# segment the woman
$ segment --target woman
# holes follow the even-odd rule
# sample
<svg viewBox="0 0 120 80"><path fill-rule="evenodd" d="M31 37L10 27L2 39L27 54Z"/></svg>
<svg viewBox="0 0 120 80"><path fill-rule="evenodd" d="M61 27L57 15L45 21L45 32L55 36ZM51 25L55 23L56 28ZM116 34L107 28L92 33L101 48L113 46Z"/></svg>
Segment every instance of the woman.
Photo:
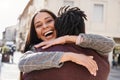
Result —
<svg viewBox="0 0 120 80"><path fill-rule="evenodd" d="M46 41L47 40L53 39L54 37L52 36L56 35L53 33L55 33L53 27L51 28L47 28L49 26L45 26L49 24L44 24L40 22L39 23L39 19L40 19L44 22L49 23L51 21L54 21L52 20L51 20L49 16L48 16L45 18L39 18L45 16L45 14L40 14L39 12L39 15L37 15L35 19L32 19L36 22L32 22L35 24L35 29L33 30L37 30L35 31L41 34L41 36L40 36L37 34L38 37ZM89 66L88 68L87 66L83 64L81 65L86 66L91 73L91 74L96 75L97 67L95 66L97 66L95 62L91 60L94 60L90 57L88 57L85 59L89 58L88 62L89 60L91 61L87 63L93 63L94 65L94 67L96 67L92 72ZM70 41L71 39L70 43L71 41L74 42L76 41L76 38L79 43L79 40L80 36L77 38L77 36L65 36L66 37L62 37L56 40L65 39L65 38L68 39L68 37ZM102 41L106 40L111 41L106 43L108 44L109 42L111 44L110 42L112 42L112 45L111 46L109 50L110 52L114 44L113 45L113 41L108 39L109 38L104 38L105 37L98 36L98 38L102 40L103 39L105 39ZM80 61L75 59L75 61L74 60L70 60L78 64L81 64L81 62L79 62ZM46 28L48 29L46 31L40 30L40 32L38 28L40 27L40 29L42 25L43 29L45 29ZM66 61L71 61L69 60L63 60L63 62ZM88 40L90 38L91 40L91 37L87 37ZM85 36L87 36L83 34L81 35L85 37ZM81 54L77 54L77 56L75 53L76 57L79 55ZM43 19L48 19L48 21L47 21ZM84 39L86 38L83 38L83 43L84 41ZM40 16L40 17L37 18L37 16ZM33 42L35 41L32 41L29 43ZM89 46L91 49L93 46L92 47ZM81 57L77 58L77 59L81 59L79 58ZM91 35L88 35L88 36L92 36ZM97 50L99 50L98 47ZM99 53L101 53L100 50ZM63 57L64 57L64 56L62 53ZM96 35L92 35L93 36L94 36ZM71 56L72 57L74 54ZM72 39L70 38L72 37ZM70 53L69 55L71 55ZM77 62L75 62L76 60ZM107 54L107 51L106 52Z"/></svg>

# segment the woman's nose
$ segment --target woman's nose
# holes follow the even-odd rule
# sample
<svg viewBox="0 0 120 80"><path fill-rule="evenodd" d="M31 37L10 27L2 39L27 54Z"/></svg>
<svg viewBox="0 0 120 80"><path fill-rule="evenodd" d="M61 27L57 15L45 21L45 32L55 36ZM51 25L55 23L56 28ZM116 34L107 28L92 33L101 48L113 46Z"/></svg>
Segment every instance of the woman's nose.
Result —
<svg viewBox="0 0 120 80"><path fill-rule="evenodd" d="M43 28L47 28L48 27L46 23L45 25L44 23Z"/></svg>

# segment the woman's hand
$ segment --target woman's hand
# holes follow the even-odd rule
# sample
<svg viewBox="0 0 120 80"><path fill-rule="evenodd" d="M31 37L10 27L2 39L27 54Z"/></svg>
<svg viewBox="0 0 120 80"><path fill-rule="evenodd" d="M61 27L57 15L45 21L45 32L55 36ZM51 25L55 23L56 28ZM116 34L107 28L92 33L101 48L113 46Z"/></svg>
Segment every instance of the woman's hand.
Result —
<svg viewBox="0 0 120 80"><path fill-rule="evenodd" d="M66 42L66 37L62 36L64 37L60 37L53 40L45 41L38 44L33 47L37 48L42 47L42 49L45 49L54 45L61 44L65 44Z"/></svg>
<svg viewBox="0 0 120 80"><path fill-rule="evenodd" d="M33 47L37 48L42 47L42 49L45 49L52 46L59 44L71 43L75 43L78 36L71 36L67 35L65 36L64 36L57 38L53 40L45 41L38 44Z"/></svg>
<svg viewBox="0 0 120 80"><path fill-rule="evenodd" d="M54 45L61 44L65 44L65 38L63 37L62 37L52 40L42 42L34 46L36 48L42 47L42 49L45 49Z"/></svg>
<svg viewBox="0 0 120 80"><path fill-rule="evenodd" d="M87 68L90 73L95 76L96 76L96 75L98 68L97 64L95 60L93 60L93 56L89 56L82 54L78 54L70 52L66 52L61 59L61 62L71 61L75 63L83 66Z"/></svg>

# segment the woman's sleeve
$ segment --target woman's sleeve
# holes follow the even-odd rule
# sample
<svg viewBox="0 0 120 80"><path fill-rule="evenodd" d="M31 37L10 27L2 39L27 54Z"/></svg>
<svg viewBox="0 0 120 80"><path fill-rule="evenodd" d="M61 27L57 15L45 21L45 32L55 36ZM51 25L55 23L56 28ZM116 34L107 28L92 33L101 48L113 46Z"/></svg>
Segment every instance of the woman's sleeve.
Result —
<svg viewBox="0 0 120 80"><path fill-rule="evenodd" d="M79 34L78 39L77 40L83 39L81 40L83 41L76 41L78 42L76 44L82 47L87 48L91 48L95 50L99 53L103 55L108 55L108 53L112 51L115 45L115 43L113 39L99 35L91 34Z"/></svg>
<svg viewBox="0 0 120 80"><path fill-rule="evenodd" d="M30 72L34 70L39 70L53 68L53 67L56 68L60 68L63 64L64 63L60 63L60 60L63 54L63 52L35 52L37 53L30 51L28 51L20 58L18 66L21 72Z"/></svg>

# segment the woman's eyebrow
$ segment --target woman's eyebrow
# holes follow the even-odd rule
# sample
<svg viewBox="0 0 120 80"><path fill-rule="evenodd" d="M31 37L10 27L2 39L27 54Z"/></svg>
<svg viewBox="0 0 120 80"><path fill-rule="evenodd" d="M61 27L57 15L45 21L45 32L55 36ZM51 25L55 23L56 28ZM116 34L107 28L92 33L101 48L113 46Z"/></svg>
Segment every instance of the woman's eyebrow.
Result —
<svg viewBox="0 0 120 80"><path fill-rule="evenodd" d="M34 25L38 24L39 23L41 22L39 21L37 21ZM51 17L46 17L45 20L50 18L51 20Z"/></svg>
<svg viewBox="0 0 120 80"><path fill-rule="evenodd" d="M44 19L48 19L52 17L47 17Z"/></svg>
<svg viewBox="0 0 120 80"><path fill-rule="evenodd" d="M37 21L34 25L38 24L39 23L41 22L39 21Z"/></svg>

